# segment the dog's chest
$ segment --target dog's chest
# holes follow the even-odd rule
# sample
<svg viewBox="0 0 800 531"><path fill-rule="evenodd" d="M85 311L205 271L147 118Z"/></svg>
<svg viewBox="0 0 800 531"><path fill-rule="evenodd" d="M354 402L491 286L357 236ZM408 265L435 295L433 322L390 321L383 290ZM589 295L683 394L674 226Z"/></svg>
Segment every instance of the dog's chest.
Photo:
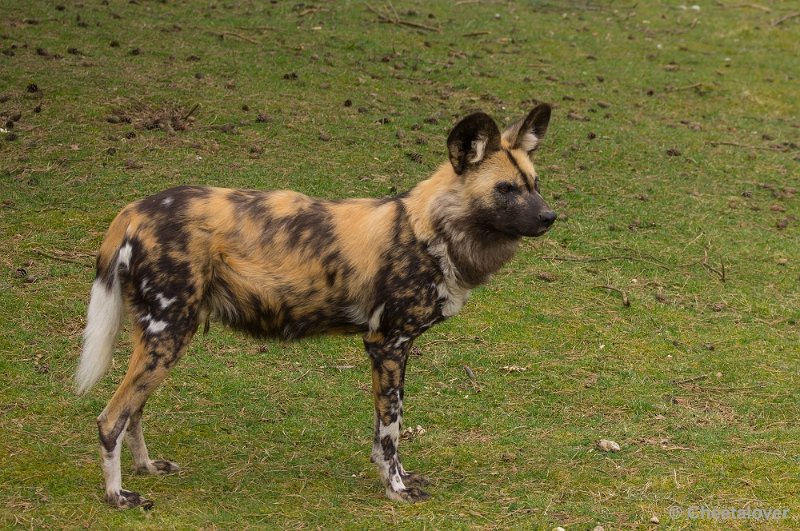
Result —
<svg viewBox="0 0 800 531"><path fill-rule="evenodd" d="M446 319L459 313L465 304L469 297L471 290L457 285L449 285L447 281L442 281L437 287L441 304L441 313L443 318Z"/></svg>
<svg viewBox="0 0 800 531"><path fill-rule="evenodd" d="M436 286L438 294L438 300L440 305L442 318L446 319L455 315L460 312L470 295L471 289L464 286L457 280L457 271L453 263L448 254L446 245L442 242L438 242L429 246L428 251L437 258L443 276Z"/></svg>

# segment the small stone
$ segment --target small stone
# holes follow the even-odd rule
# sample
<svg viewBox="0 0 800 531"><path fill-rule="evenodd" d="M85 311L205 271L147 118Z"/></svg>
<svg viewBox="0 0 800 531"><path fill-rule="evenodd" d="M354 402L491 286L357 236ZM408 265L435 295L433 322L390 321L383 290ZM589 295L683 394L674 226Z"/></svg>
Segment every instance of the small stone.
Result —
<svg viewBox="0 0 800 531"><path fill-rule="evenodd" d="M598 525L593 528L593 531L604 531L604 527L600 525Z"/></svg>
<svg viewBox="0 0 800 531"><path fill-rule="evenodd" d="M659 524L660 522L659 518L655 515L651 517L652 518L648 521L652 524Z"/></svg>
<svg viewBox="0 0 800 531"><path fill-rule="evenodd" d="M597 447L598 449L604 452L619 452L621 449L620 445L614 441L605 439L598 440Z"/></svg>

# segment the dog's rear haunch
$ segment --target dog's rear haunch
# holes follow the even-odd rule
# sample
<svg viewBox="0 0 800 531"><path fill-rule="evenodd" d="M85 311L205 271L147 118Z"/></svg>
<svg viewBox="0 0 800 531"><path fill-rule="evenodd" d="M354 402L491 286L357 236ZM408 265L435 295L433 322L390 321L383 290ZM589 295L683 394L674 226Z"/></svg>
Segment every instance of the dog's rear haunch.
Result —
<svg viewBox="0 0 800 531"><path fill-rule="evenodd" d="M83 351L76 377L78 393L88 391L107 371L124 313L131 316L134 348L125 377L97 420L107 503L117 507L152 506L151 501L121 487L120 453L123 437L128 443L137 473L161 474L179 470L173 462L149 458L142 431L142 413L146 400L182 356L197 328L213 319L257 336L288 339L334 331L360 333L371 361L375 419L372 455L389 498L413 502L426 498L423 476L403 469L398 453L403 407L405 367L413 340L433 325L459 312L472 289L485 282L513 255L521 238L544 235L557 217L539 194L538 179L530 158L547 129L551 108L543 103L502 133L486 113L471 114L456 125L446 141L450 160L409 192L387 199L317 200L292 191L254 191L185 186L171 189L126 206L109 227L97 259L97 275L91 291Z"/></svg>

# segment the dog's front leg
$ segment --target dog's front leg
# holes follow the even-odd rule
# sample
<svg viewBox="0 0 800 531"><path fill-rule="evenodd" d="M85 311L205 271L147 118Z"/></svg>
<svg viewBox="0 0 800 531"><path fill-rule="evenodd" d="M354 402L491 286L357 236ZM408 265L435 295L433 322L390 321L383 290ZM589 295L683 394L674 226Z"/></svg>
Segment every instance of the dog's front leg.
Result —
<svg viewBox="0 0 800 531"><path fill-rule="evenodd" d="M394 500L413 502L426 499L430 496L417 486L426 482L421 475L406 472L401 464L398 452L403 406L403 389L405 368L411 341L393 338L384 338L375 332L365 337L365 345L372 362L372 377L375 408L375 428L372 455L372 460L378 467L380 476L385 485L387 497Z"/></svg>

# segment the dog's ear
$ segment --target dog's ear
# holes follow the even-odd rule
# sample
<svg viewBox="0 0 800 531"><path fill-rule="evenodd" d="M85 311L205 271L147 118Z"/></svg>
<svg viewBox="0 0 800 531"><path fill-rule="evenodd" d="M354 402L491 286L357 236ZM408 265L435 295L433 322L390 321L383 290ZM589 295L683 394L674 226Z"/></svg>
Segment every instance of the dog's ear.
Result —
<svg viewBox="0 0 800 531"><path fill-rule="evenodd" d="M508 127L503 133L503 139L511 149L521 149L530 154L537 148L540 139L544 137L550 120L551 112L551 108L549 104L541 103L534 108L526 117Z"/></svg>
<svg viewBox="0 0 800 531"><path fill-rule="evenodd" d="M493 119L484 113L479 112L470 115L461 120L454 128L449 135L447 141L450 161L457 174L461 174L471 166L477 165L491 153L500 149L500 131Z"/></svg>

